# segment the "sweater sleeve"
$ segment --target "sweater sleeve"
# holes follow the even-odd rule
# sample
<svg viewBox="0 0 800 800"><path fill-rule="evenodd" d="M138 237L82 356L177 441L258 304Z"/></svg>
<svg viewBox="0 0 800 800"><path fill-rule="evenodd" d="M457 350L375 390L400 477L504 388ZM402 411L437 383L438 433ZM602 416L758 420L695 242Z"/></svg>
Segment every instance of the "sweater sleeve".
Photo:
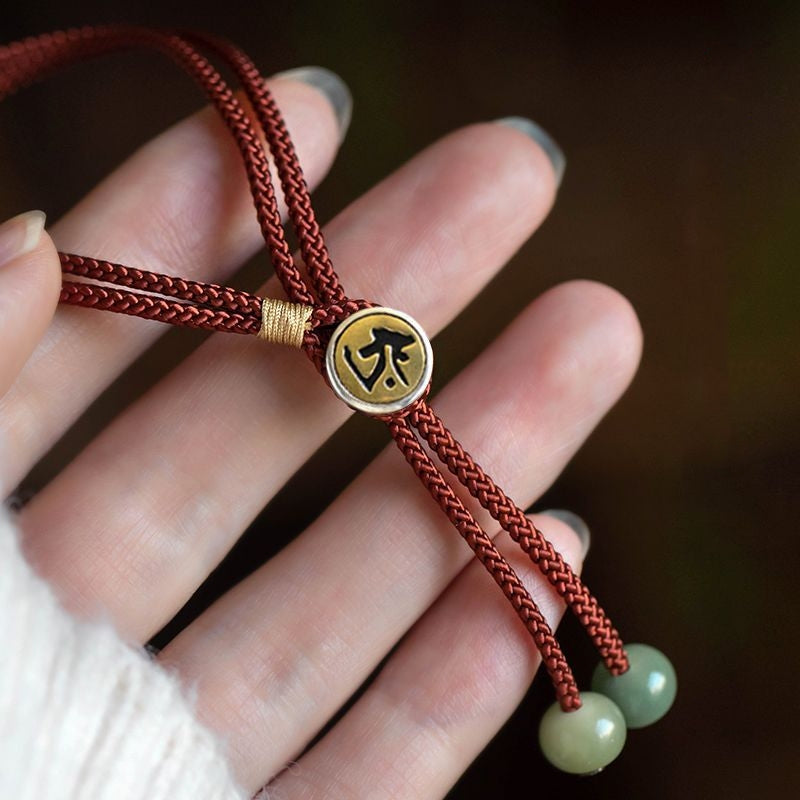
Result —
<svg viewBox="0 0 800 800"><path fill-rule="evenodd" d="M76 620L62 609L49 585L35 574L21 553L16 533L8 513L0 506L0 626L4 645L0 655L0 797L23 800L244 800L245 796L234 784L220 742L197 722L176 678L158 666L147 654L121 640L109 623Z"/></svg>

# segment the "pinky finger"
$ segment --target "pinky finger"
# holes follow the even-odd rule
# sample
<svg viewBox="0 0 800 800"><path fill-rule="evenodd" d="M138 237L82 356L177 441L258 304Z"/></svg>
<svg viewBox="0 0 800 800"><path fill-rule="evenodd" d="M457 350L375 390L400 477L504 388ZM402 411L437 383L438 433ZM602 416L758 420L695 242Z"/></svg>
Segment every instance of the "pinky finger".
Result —
<svg viewBox="0 0 800 800"><path fill-rule="evenodd" d="M272 782L266 796L306 800L348 798L431 800L442 798L509 717L523 697L541 661L535 647L517 623L506 602L476 562L461 573L432 608L419 621L360 700L320 742ZM565 609L559 597L504 533L497 542L553 627ZM554 545L575 568L579 567L581 543L566 523L547 517L536 519ZM535 747L536 733L531 731L531 747Z"/></svg>
<svg viewBox="0 0 800 800"><path fill-rule="evenodd" d="M61 272L58 255L50 238L44 231L45 215L38 210L18 215L0 225L0 398L5 394L40 340L52 317L58 301L61 281ZM0 414L2 414L2 401L0 400Z"/></svg>

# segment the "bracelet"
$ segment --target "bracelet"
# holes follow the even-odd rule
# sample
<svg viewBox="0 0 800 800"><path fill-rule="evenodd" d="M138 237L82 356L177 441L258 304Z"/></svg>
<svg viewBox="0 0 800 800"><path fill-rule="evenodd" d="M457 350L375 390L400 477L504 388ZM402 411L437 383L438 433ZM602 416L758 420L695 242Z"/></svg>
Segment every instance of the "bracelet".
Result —
<svg viewBox="0 0 800 800"><path fill-rule="evenodd" d="M261 231L273 266L288 299L261 298L236 289L168 276L75 254L59 253L64 278L60 298L63 303L127 314L176 325L257 336L267 341L304 350L337 396L350 407L382 421L417 477L498 585L534 641L556 693L556 703L542 716L538 740L546 758L559 769L580 775L598 772L620 754L629 728L647 726L664 715L674 700L677 683L674 670L665 655L645 644L624 645L605 611L581 580L530 520L463 448L428 402L433 364L432 346L421 326L406 313L346 296L331 262L294 147L279 110L254 62L230 43L204 34L110 24L50 33L0 47L0 99L72 62L130 48L149 48L168 56L194 78L224 121L240 150ZM579 693L573 673L551 629L529 592L448 481L448 472L517 543L570 607L601 657L588 692ZM283 228L266 154L271 155L287 206L290 223L299 242L302 271L293 258ZM209 59L213 57L232 70L252 107L260 132Z"/></svg>

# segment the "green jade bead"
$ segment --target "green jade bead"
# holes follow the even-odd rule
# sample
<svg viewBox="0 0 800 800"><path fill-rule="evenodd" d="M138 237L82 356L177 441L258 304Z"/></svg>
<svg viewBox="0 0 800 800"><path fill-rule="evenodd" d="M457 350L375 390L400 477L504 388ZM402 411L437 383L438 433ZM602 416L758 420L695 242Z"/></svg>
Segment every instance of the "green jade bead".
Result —
<svg viewBox="0 0 800 800"><path fill-rule="evenodd" d="M665 715L674 702L677 689L677 679L675 671L669 659L657 649L645 644L628 644L626 648L630 666L626 672L618 676L612 675L601 662L595 669L591 684L592 691L600 693L614 701L624 715L628 728L636 729L648 726Z"/></svg>
<svg viewBox="0 0 800 800"><path fill-rule="evenodd" d="M563 771L574 774L592 774L601 770L617 757L623 748L626 738L626 728L624 716L617 706L606 696L592 692L582 692L580 696L582 703L581 707L574 711L564 712L556 702L544 713L539 728L539 742L543 753L549 762Z"/></svg>

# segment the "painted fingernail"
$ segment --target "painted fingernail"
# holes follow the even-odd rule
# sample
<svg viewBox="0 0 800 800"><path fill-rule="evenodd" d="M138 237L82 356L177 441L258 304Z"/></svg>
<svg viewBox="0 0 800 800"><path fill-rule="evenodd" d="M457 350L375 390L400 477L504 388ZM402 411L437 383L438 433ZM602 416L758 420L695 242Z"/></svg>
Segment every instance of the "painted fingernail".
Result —
<svg viewBox="0 0 800 800"><path fill-rule="evenodd" d="M547 516L555 518L568 525L576 534L581 544L582 550L582 557L586 556L589 550L591 537L589 528L585 521L579 516L573 512L562 509L550 509L537 513Z"/></svg>
<svg viewBox="0 0 800 800"><path fill-rule="evenodd" d="M349 126L351 118L353 105L351 92L340 76L328 69L316 66L306 66L277 73L274 77L300 81L318 90L327 98L334 110L337 119L341 137L343 138Z"/></svg>
<svg viewBox="0 0 800 800"><path fill-rule="evenodd" d="M551 136L541 126L529 119L516 116L510 116L495 121L499 124L519 130L533 140L544 150L550 161L556 177L556 185L560 186L566 166L566 158L562 150Z"/></svg>
<svg viewBox="0 0 800 800"><path fill-rule="evenodd" d="M21 214L10 219L0 225L0 267L35 248L39 242L44 228L46 216L42 211L35 210Z"/></svg>

